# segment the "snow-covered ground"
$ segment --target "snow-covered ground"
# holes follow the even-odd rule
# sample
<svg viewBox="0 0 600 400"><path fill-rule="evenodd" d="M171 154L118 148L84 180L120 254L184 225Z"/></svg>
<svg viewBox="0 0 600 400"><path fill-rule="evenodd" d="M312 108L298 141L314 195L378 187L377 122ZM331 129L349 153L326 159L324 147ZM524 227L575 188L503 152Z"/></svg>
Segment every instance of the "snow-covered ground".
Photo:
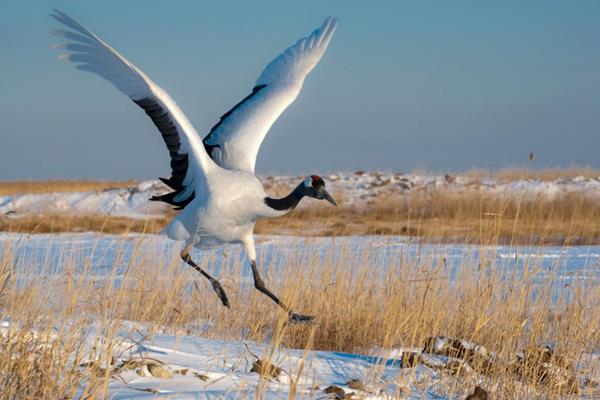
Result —
<svg viewBox="0 0 600 400"><path fill-rule="evenodd" d="M357 398L408 398L420 399L463 398L479 383L487 382L483 376L467 380L447 372L450 358L438 355L419 355L421 362L415 366L402 365L402 353L406 351L420 353L422 349L367 349L359 354L272 348L270 343L220 340L160 333L144 338L130 323L124 322L119 348L115 349L115 371L109 387L112 399L153 398L186 399L217 398L254 398L261 392L268 399L287 399L294 379L297 397L318 399L329 398L324 390L333 384L346 393L354 392ZM406 237L356 236L334 238L259 236L257 249L261 265L272 274L291 258L310 254L325 257L343 252L348 268L355 268L366 261L381 269L393 262L418 259L421 264L443 264L451 285L459 268L472 260L489 259L496 268L522 270L525 264L539 267L539 279L556 279L558 289L582 285L600 286L600 246L578 247L539 247L507 246L489 247L448 244L424 244ZM76 265L99 278L110 275L117 283L132 258L145 254L153 259L158 269L177 259L179 245L160 235L107 235L91 233L74 233L43 235L0 233L0 256L12 257L15 267L14 274L48 278L62 274L66 265ZM208 263L208 269L215 274L225 274L244 256L238 246L228 246L209 252L199 252L194 255ZM264 381L252 368L257 359L268 359L281 370L276 378ZM249 268L243 268L241 282L250 283ZM98 334L92 326L88 334L91 346Z"/></svg>
<svg viewBox="0 0 600 400"><path fill-rule="evenodd" d="M166 335L156 335L141 344L135 343L142 338L133 336L131 341L122 342L122 347L133 349L126 355L127 359L151 358L160 361L163 371L169 371L162 377L147 367L123 371L118 379L111 380L112 399L150 398L189 399L221 398L244 399L256 398L261 392L265 399L288 399L292 382L296 383L297 396L301 398L331 398L323 390L334 385L348 393L361 394L363 399L383 399L403 393L411 398L433 398L434 390L417 393L408 388L415 388L414 380L420 380L432 385L436 380L436 372L429 368L421 366L401 371L400 359L389 359L386 364L381 358L345 353L284 349L277 349L270 355L273 350L269 345ZM270 364L282 369L273 379L261 379L252 368L257 359L271 359ZM365 385L364 390L357 390L351 380L358 380ZM377 373L376 384L371 383L376 366L380 369ZM303 372L298 375L301 365ZM397 351L394 356L402 356Z"/></svg>
<svg viewBox="0 0 600 400"><path fill-rule="evenodd" d="M288 399L293 390L296 395L291 398L329 399L357 398L364 399L426 399L461 398L473 390L478 380L467 383L444 372L453 359L446 356L422 352L423 348L374 349L363 354L323 351L309 351L272 347L270 343L260 344L241 341L219 340L169 334L143 335L138 324L125 321L117 335L110 366L96 359L94 348L103 336L94 325L86 332L85 345L81 352L88 355L80 365L82 376L92 373L92 367L108 368L111 376L108 387L111 399L251 399L255 398L274 399ZM419 356L420 363L413 366L402 360L403 354ZM257 361L274 368L260 377ZM11 322L0 322L0 335L9 332ZM523 387L525 393L530 389Z"/></svg>
<svg viewBox="0 0 600 400"><path fill-rule="evenodd" d="M332 173L324 177L330 190L335 194L340 194L345 202L359 204L377 196L394 194L401 195L417 191L426 191L446 189L455 191L476 190L511 196L543 196L549 198L572 192L582 193L600 198L600 176L594 179L582 177L544 181L523 179L508 181L461 176L437 175L414 175L386 172L374 172L370 173ZM158 181L147 181L139 184L137 188L125 189L113 189L91 192L34 194L24 194L5 196L0 196L0 216L10 214L16 216L30 214L49 213L98 214L139 218L162 215L169 209L165 204L147 201L153 195L164 193L167 189ZM291 187L304 180L304 176L268 176L261 179L268 186L280 185Z"/></svg>
<svg viewBox="0 0 600 400"><path fill-rule="evenodd" d="M537 280L551 279L561 286L585 282L591 285L600 285L600 246L488 246L453 244L432 244L401 236L358 236L324 237L272 236L256 235L258 262L266 273L275 272L280 266L303 257L324 257L343 253L347 268L357 268L367 261L373 270L377 268L383 269L391 263L402 263L408 265L418 260L421 265L437 266L443 264L447 279L452 282L462 265L478 265L481 259L496 267L511 273L515 267L518 274L525 268L539 268ZM169 240L165 235L139 234L124 234L116 235L92 233L28 234L0 232L0 259L5 252L14 258L16 271L47 275L62 274L67 266L78 265L89 274L119 276L125 271L133 256L151 259L156 268L167 267L174 261L178 261L182 244ZM251 282L251 273L249 267L234 271L235 265L245 259L240 245L228 245L211 251L194 251L194 259L199 260L214 274L241 273L242 282Z"/></svg>

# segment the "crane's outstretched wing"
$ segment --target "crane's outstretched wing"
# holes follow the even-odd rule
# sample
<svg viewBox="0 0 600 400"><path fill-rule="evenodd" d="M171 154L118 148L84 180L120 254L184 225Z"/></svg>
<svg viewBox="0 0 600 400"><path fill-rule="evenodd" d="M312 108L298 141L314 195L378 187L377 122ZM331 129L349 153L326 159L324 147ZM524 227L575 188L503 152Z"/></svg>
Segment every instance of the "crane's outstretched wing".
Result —
<svg viewBox="0 0 600 400"><path fill-rule="evenodd" d="M54 10L53 17L70 30L53 30L53 34L66 38L69 42L53 46L67 52L58 58L78 63L77 68L95 73L106 79L143 109L153 122L160 132L170 154L172 171L169 179L160 178L175 191L165 195L151 198L154 200L164 201L181 209L194 198L196 191L203 192L206 188L206 177L209 169L217 167L207 154L199 137L187 117L165 91L156 84L138 68L92 32L81 25L72 18L58 10Z"/></svg>
<svg viewBox="0 0 600 400"><path fill-rule="evenodd" d="M322 25L307 37L301 39L268 64L258 79L251 93L221 117L219 122L213 127L203 141L206 151L217 164L226 169L254 172L257 155L261 144L271 126L281 114L297 97L302 87L305 78L323 56L335 31L337 22L336 18L328 17Z"/></svg>

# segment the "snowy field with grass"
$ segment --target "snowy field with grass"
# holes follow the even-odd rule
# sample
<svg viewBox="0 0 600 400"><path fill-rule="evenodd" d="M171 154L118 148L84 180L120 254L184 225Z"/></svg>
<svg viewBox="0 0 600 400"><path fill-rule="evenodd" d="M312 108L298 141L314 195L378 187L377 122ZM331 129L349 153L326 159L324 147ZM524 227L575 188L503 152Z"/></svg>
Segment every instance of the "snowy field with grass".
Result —
<svg viewBox="0 0 600 400"><path fill-rule="evenodd" d="M566 287L580 281L600 286L600 246L484 246L453 244L432 244L414 238L398 236L359 236L325 237L272 236L256 235L258 262L268 273L277 273L281 266L291 262L301 261L305 256L318 257L324 261L341 253L347 258L352 257L355 268L364 263L378 266L374 273L382 273L388 264L416 260L432 268L440 268L448 282L456 284L455 277L460 266L485 259L496 268L502 268L505 272L523 275L525 269L535 271L536 281L550 279L557 284L557 288ZM61 275L69 268L76 266L76 270L101 277L108 276L117 281L127 270L134 257L152 258L155 268L167 268L178 261L182 243L170 240L164 235L140 234L123 234L117 235L90 233L41 234L5 233L0 233L0 257L6 252L15 258L15 272L24 272L38 274L47 278ZM212 251L201 251L194 249L192 255L216 276L241 273L240 285L252 285L252 274L249 267L236 271L236 264L244 264L245 257L240 245L227 245ZM407 282L418 277L405 276Z"/></svg>
<svg viewBox="0 0 600 400"><path fill-rule="evenodd" d="M150 398L188 399L221 398L253 398L263 396L267 399L306 398L423 399L464 398L479 385L492 393L500 384L484 371L503 361L503 357L465 337L456 339L435 336L409 348L398 343L383 347L374 344L353 352L315 350L309 346L296 349L283 346L276 327L278 310L267 303L262 340L256 340L247 327L219 338L214 335L220 316L212 315L188 325L162 321L158 327L144 321L114 320L108 326L91 318L89 325L79 326L84 344L78 347L77 366L84 379L77 396L91 389L85 383L102 376L112 399ZM461 277L461 267L477 265L468 273L485 277L501 270L504 278L530 282L528 298L548 296L548 307L567 301L578 301L580 293L597 293L600 287L600 246L545 247L525 246L474 246L451 244L430 244L414 238L394 236L303 237L283 236L257 236L258 261L268 279L275 280L288 270L287 265L325 264L347 269L343 279L361 281L367 267L370 279L385 280L388 273L398 274L397 265L415 265L397 280L407 286L430 282L458 288L466 284ZM76 285L82 284L77 278L91 282L90 288L101 288L101 283L118 288L148 262L158 278L166 282L174 272L189 279L181 287L191 299L199 287L209 286L178 260L179 244L160 235L73 233L41 235L31 234L0 233L0 259L4 260L3 273L8 270L16 288L37 285L50 289L69 279ZM543 377L567 397L598 395L597 384L599 380L598 351L583 347L576 366L559 365L551 356L543 364ZM253 291L250 268L244 263L240 246L231 245L208 252L196 252L194 256L225 284L226 290L243 293ZM208 288L197 301L204 302L220 313L246 313L254 302L235 300L230 311L222 309L213 293ZM538 397L536 386L527 385L529 377L516 368L509 386L524 396ZM7 313L3 318L2 335L15 335L21 322ZM514 352L507 362L527 365L533 356L525 352ZM301 296L310 294L311 279L320 280L319 276L307 276L299 291ZM108 335L112 344L102 360L100 346ZM556 344L547 341L542 349L553 352ZM317 314L313 329L324 329L318 320L324 316ZM52 330L58 335L64 326ZM110 298L117 301L119 291ZM447 307L442 302L433 307Z"/></svg>

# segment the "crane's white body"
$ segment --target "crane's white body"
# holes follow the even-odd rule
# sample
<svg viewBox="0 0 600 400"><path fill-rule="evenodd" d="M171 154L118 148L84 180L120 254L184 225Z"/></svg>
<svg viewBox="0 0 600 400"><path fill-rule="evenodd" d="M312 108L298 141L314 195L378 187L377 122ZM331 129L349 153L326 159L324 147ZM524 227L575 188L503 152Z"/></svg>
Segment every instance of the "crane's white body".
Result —
<svg viewBox="0 0 600 400"><path fill-rule="evenodd" d="M252 237L254 225L257 219L280 216L286 213L268 208L264 201L266 194L260 181L253 175L244 171L235 171L219 169L209 177L205 190L198 195L171 221L166 230L168 236L175 240L183 240L194 245L195 247L204 249L222 245L226 243L242 243L250 258L255 260Z"/></svg>
<svg viewBox="0 0 600 400"><path fill-rule="evenodd" d="M60 58L78 63L77 68L96 73L107 80L136 103L142 101L151 102L159 122L153 120L163 135L172 157L187 156L187 167L175 200L191 200L167 227L166 232L171 239L185 241L188 245L200 248L208 248L228 243L242 243L250 260L256 260L252 236L256 219L282 216L286 211L277 211L267 206L264 200L266 196L262 184L254 175L256 159L261 144L269 129L278 117L298 96L305 78L322 57L336 28L336 19L329 18L309 36L300 40L268 64L256 82L255 91L224 116L205 139L204 143L186 116L171 97L142 71L93 33L62 12L55 10L54 17L71 30L55 30L54 34L69 39L68 43L55 46L68 52ZM214 147L210 155L205 149L205 144Z"/></svg>

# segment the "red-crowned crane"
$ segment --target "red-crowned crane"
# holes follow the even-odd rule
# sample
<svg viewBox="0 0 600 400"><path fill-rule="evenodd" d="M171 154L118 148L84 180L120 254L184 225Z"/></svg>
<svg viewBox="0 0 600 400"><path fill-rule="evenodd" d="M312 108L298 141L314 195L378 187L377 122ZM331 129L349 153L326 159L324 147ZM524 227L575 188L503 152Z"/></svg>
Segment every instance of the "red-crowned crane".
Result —
<svg viewBox="0 0 600 400"><path fill-rule="evenodd" d="M272 198L266 194L260 181L254 174L257 153L269 129L279 116L297 97L307 75L319 61L327 49L336 28L336 19L329 16L319 28L287 49L266 66L249 95L223 115L202 140L186 116L171 97L142 71L96 35L62 12L54 10L53 17L69 29L53 30L54 34L68 39L66 43L53 46L66 52L58 58L78 63L77 68L95 73L106 79L146 112L161 133L171 157L171 178L161 180L174 191L151 199L168 203L181 211L165 228L169 238L187 243L181 253L183 260L209 280L224 306L229 307L229 299L219 282L190 258L190 248L208 249L228 243L241 243L251 266L255 287L287 312L292 323L310 321L314 317L295 313L266 287L257 268L253 231L256 219L279 217L294 209L303 197L307 196L337 204L325 188L324 180L316 175L309 176L284 198Z"/></svg>

